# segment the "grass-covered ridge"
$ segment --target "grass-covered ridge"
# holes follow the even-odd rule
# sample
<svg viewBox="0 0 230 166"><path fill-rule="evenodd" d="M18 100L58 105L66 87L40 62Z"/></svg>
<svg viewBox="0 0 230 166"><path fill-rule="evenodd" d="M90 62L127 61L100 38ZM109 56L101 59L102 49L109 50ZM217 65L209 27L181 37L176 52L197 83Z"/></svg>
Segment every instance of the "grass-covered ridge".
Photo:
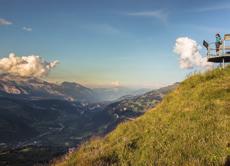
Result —
<svg viewBox="0 0 230 166"><path fill-rule="evenodd" d="M158 165L223 165L228 164L230 156L230 67L223 69L218 69L202 74L197 74L183 81L177 89L165 97L163 101L156 107L135 120L121 124L112 132L104 138L100 138L92 140L84 144L74 153L70 155L63 161L56 162L56 165L93 165L98 166L103 165L129 165L133 166Z"/></svg>

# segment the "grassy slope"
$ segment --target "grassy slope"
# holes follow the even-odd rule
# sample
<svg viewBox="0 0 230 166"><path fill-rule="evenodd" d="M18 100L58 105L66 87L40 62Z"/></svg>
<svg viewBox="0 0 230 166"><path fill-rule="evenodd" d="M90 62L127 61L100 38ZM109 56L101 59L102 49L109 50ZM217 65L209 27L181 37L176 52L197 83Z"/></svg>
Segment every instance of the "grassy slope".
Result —
<svg viewBox="0 0 230 166"><path fill-rule="evenodd" d="M203 74L199 74L192 76L186 80L174 91L164 98L164 100L155 108L149 111L142 116L133 121L127 122L120 125L112 132L104 138L95 139L82 145L78 151L70 155L63 161L56 162L56 165L96 165L133 165L131 166L151 165L223 165L230 156L230 66L223 70L219 69Z"/></svg>

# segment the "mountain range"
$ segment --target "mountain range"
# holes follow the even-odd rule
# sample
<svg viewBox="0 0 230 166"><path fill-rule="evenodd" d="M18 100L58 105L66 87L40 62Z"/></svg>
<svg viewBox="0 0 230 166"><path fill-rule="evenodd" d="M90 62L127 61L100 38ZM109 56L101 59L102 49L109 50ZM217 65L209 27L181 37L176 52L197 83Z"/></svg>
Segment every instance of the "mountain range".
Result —
<svg viewBox="0 0 230 166"><path fill-rule="evenodd" d="M21 98L34 99L60 99L65 100L82 102L93 103L104 101L112 101L126 95L134 95L132 96L143 94L150 89L132 89L124 87L101 88L97 88L91 89L74 82L63 82L59 84L55 83L48 82L38 78L34 77L23 77L15 75L5 74L0 74L0 95L4 96L8 95Z"/></svg>
<svg viewBox="0 0 230 166"><path fill-rule="evenodd" d="M157 90L150 91L142 95L133 95L130 90L131 95L128 95L118 98L114 101L102 101L105 95L100 98L99 93L93 90L76 83L66 82L59 84L50 83L36 78L22 77L4 74L2 74L0 78L0 164L15 165L30 165L35 163L45 162L58 155L65 153L68 148L75 147L83 141L93 136L104 135L112 130L121 122L129 120L141 115L150 108L154 107L158 103L159 103L166 94L177 86L177 84ZM117 92L114 96L120 97ZM31 162L26 162L29 157ZM113 90L110 90L110 97ZM22 150L26 152L21 153Z"/></svg>
<svg viewBox="0 0 230 166"><path fill-rule="evenodd" d="M92 90L81 85L76 83L66 82L64 82L60 84L56 84L52 83L33 77L24 77L6 74L1 74L0 77L0 94L6 96L8 95L21 98L34 99L59 99L73 101L77 101L81 102L86 101L95 102L97 98L95 93Z"/></svg>

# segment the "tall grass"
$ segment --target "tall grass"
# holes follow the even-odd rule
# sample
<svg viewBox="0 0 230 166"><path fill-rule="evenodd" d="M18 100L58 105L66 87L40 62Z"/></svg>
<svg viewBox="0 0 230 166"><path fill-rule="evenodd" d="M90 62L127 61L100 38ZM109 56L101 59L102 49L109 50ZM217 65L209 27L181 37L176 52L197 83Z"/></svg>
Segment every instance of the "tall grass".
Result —
<svg viewBox="0 0 230 166"><path fill-rule="evenodd" d="M99 166L115 165L130 166L163 165L223 165L228 164L230 156L230 66L225 69L217 69L201 74L196 74L183 81L177 89L165 97L163 101L155 108L147 112L142 116L133 121L122 123L112 132L104 138L99 138L91 140L83 145L74 153L68 156L65 160L57 162L53 165L67 166L78 165L82 166L86 165Z"/></svg>

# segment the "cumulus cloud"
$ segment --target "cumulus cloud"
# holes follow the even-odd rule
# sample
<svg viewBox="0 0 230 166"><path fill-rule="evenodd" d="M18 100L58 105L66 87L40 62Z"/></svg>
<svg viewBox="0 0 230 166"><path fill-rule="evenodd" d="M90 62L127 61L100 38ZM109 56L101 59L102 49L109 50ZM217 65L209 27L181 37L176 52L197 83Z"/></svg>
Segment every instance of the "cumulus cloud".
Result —
<svg viewBox="0 0 230 166"><path fill-rule="evenodd" d="M10 25L12 24L13 23L5 19L1 18L0 19L0 26L9 25Z"/></svg>
<svg viewBox="0 0 230 166"><path fill-rule="evenodd" d="M22 30L30 32L32 31L32 28L28 27L22 27Z"/></svg>
<svg viewBox="0 0 230 166"><path fill-rule="evenodd" d="M212 63L207 62L207 58L206 57L202 57L199 51L201 47L201 46L198 45L196 41L191 39L187 37L181 37L176 39L175 47L174 48L174 52L179 56L179 60L180 66L182 69L194 68L195 67L208 68L212 67Z"/></svg>
<svg viewBox="0 0 230 166"><path fill-rule="evenodd" d="M32 77L44 77L48 75L52 68L53 69L58 63L58 61L48 62L44 60L40 57L35 55L23 56L21 57L17 56L13 53L9 54L9 56L1 59L0 60L0 71L6 73L13 74L21 76Z"/></svg>

